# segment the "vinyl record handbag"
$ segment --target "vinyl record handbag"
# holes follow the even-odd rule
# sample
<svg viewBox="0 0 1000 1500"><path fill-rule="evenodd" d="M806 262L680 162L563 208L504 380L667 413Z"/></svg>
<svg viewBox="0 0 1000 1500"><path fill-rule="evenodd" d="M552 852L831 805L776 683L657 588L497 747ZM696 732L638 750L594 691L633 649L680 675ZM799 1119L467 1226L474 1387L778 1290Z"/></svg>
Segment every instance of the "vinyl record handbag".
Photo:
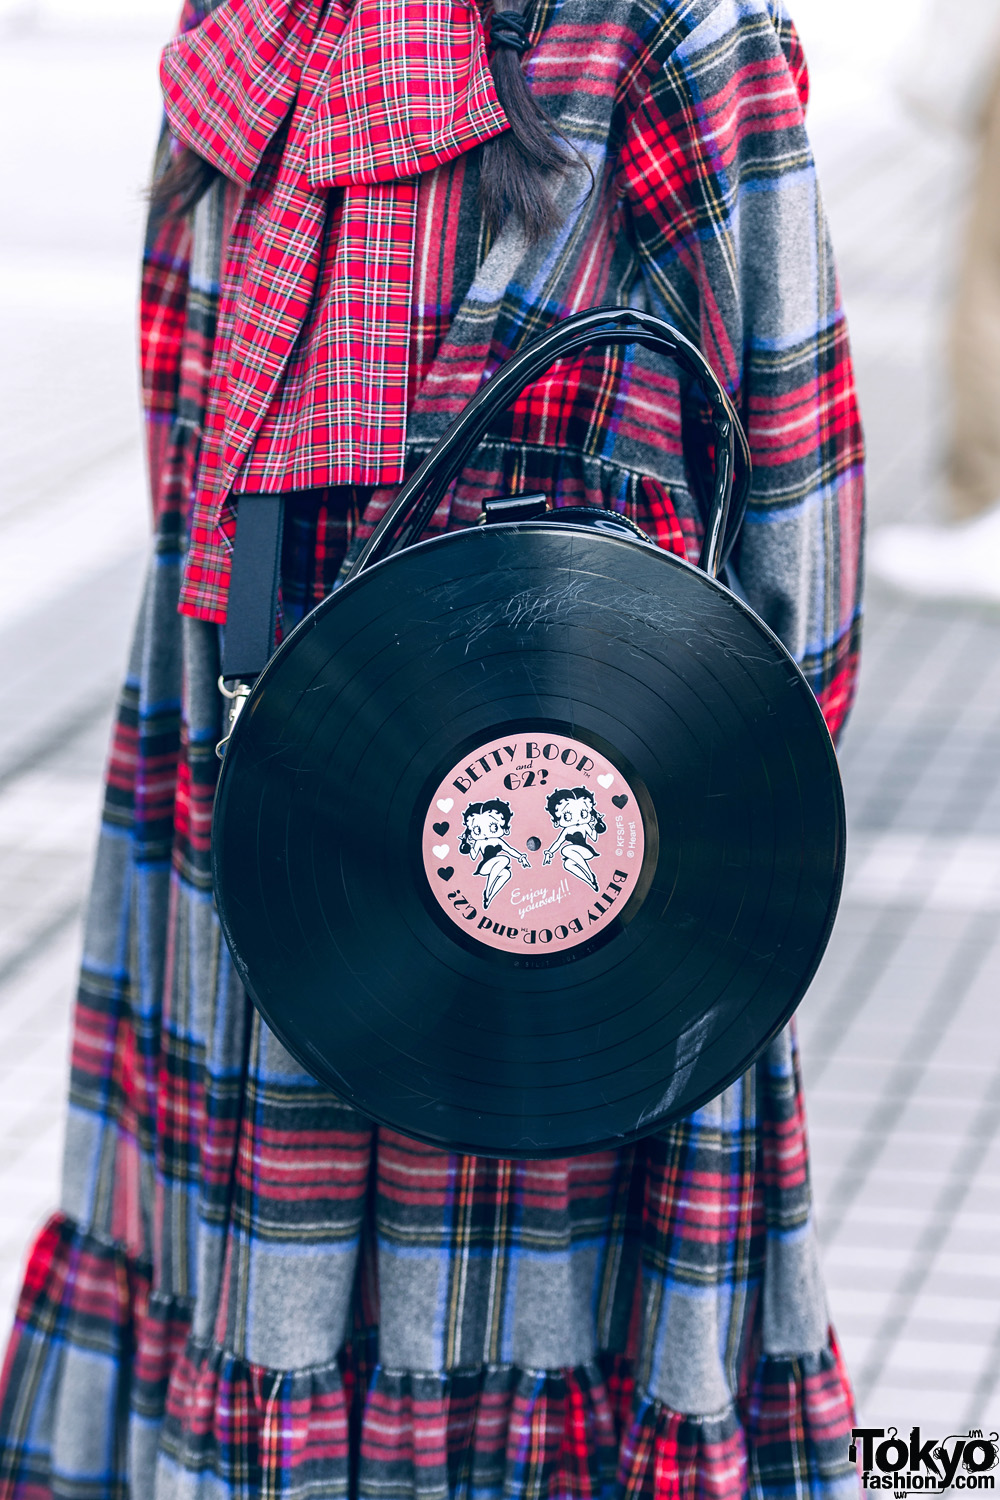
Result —
<svg viewBox="0 0 1000 1500"><path fill-rule="evenodd" d="M652 1132L712 1097L750 1065L800 1001L827 943L841 889L845 840L843 799L833 746L814 697L792 657L744 600L718 580L741 524L750 477L747 443L728 397L695 345L661 319L627 309L598 309L563 320L499 368L405 485L338 588L297 625L260 672L273 632L281 509L273 497L241 497L223 672L236 709L219 780L212 833L215 893L224 932L242 981L268 1024L307 1071L369 1116L426 1142L482 1154L534 1157L590 1151ZM434 509L497 416L556 360L591 347L635 343L673 358L708 397L714 422L714 475L699 566L661 550L625 518L593 507L547 510L545 496L502 496L486 502L482 525L420 540Z"/></svg>

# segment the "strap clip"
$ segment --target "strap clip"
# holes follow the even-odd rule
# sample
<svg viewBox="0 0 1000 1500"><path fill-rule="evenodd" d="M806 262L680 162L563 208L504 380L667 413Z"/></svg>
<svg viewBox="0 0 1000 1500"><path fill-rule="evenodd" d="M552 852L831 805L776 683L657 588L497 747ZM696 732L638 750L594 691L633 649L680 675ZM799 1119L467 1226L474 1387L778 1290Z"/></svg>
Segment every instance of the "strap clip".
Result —
<svg viewBox="0 0 1000 1500"><path fill-rule="evenodd" d="M228 700L226 735L216 744L215 751L218 760L222 760L240 714L252 690L252 683L236 679L232 688L227 688L225 680L221 675L218 679L218 688L223 697Z"/></svg>

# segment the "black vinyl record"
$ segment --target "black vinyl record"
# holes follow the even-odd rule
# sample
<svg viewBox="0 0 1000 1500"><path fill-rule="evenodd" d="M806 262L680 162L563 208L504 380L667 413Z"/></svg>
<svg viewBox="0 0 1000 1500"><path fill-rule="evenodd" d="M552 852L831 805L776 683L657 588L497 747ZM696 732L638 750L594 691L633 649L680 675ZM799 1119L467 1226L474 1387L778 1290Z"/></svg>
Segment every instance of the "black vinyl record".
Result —
<svg viewBox="0 0 1000 1500"><path fill-rule="evenodd" d="M554 519L468 529L413 546L360 574L313 612L274 655L237 725L225 757L217 798L213 860L222 924L244 984L271 1027L305 1068L367 1114L415 1138L483 1154L532 1157L594 1150L648 1133L711 1098L750 1064L798 1004L824 951L839 897L844 857L844 807L833 748L813 695L787 651L744 603L690 565L644 542L559 521Z"/></svg>

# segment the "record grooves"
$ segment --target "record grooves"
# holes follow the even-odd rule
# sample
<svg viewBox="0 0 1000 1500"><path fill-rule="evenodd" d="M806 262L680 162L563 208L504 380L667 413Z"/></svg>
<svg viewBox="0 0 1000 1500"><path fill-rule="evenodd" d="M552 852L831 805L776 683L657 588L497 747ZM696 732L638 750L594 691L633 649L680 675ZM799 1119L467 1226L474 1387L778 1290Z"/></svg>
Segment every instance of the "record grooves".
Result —
<svg viewBox="0 0 1000 1500"><path fill-rule="evenodd" d="M683 561L635 539L591 532L555 518L469 529L414 546L361 573L310 615L273 657L234 733L219 782L214 849L220 916L243 981L270 1025L305 1067L364 1112L420 1139L492 1155L560 1155L628 1140L696 1107L744 1070L797 1005L825 948L839 893L844 855L843 805L833 749L811 692L784 648L745 605Z"/></svg>

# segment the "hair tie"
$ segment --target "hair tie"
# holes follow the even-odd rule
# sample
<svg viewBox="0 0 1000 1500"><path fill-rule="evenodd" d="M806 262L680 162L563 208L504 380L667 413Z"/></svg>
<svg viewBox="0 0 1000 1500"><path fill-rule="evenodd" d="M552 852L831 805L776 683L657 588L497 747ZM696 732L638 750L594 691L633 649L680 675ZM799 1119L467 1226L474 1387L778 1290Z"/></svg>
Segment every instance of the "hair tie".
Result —
<svg viewBox="0 0 1000 1500"><path fill-rule="evenodd" d="M506 12L495 12L490 16L489 29L490 41L493 47L506 47L521 55L528 49L528 28L526 18L515 10Z"/></svg>

